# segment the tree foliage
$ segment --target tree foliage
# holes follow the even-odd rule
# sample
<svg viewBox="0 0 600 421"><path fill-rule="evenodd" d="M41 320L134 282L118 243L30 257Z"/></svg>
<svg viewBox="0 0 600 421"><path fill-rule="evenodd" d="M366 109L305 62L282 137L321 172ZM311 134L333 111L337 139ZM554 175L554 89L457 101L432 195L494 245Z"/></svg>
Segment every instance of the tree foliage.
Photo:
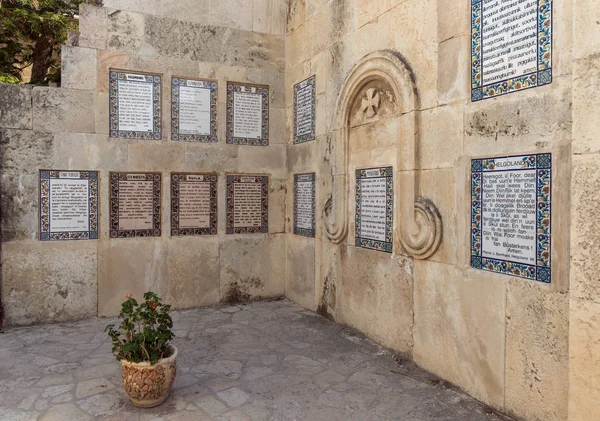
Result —
<svg viewBox="0 0 600 421"><path fill-rule="evenodd" d="M79 7L86 0L0 0L0 82L17 83L22 82L24 69L31 66L31 84L46 84L60 76L60 62L55 57L59 56L60 46L66 42L69 31L77 29L77 18Z"/></svg>

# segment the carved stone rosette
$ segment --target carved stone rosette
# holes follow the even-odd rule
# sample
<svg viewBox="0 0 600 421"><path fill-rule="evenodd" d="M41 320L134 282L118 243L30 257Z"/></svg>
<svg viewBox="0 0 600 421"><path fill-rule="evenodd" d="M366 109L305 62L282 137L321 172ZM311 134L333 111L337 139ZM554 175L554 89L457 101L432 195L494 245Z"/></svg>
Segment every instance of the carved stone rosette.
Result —
<svg viewBox="0 0 600 421"><path fill-rule="evenodd" d="M366 119L376 116L381 100L380 95L370 87L375 83L389 88L390 102L394 108L394 115L402 119L398 135L398 165L400 188L395 200L400 205L395 208L400 210L399 221L400 233L400 241L405 250L415 259L425 259L431 256L439 247L442 237L442 221L436 206L427 198L417 196L418 184L416 162L416 146L419 142L420 124L419 112L420 106L414 75L410 67L399 54L389 51L381 51L368 54L354 66L346 78L338 99L334 124L333 179L332 192L323 209L326 232L329 240L335 243L341 243L347 235L348 227L348 195L349 143L350 125L353 110L361 109Z"/></svg>

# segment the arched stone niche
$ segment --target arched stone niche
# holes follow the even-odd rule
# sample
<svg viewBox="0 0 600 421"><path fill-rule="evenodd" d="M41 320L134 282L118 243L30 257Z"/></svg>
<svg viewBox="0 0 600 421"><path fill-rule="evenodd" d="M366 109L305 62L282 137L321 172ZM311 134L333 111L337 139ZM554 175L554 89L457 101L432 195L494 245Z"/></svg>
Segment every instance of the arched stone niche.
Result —
<svg viewBox="0 0 600 421"><path fill-rule="evenodd" d="M395 234L400 236L400 242L408 254L417 259L425 259L431 256L439 247L442 237L442 220L436 207L429 199L415 195L418 189L417 147L419 142L420 124L419 112L420 106L414 75L402 57L394 52L382 51L369 54L360 60L351 70L345 80L337 102L334 124L333 177L332 191L323 211L327 236L334 243L341 243L348 235L349 159L349 135L352 126L372 121L382 115L396 115L399 120L397 138L398 158L394 171L399 171L399 186L396 186L395 217L399 228Z"/></svg>

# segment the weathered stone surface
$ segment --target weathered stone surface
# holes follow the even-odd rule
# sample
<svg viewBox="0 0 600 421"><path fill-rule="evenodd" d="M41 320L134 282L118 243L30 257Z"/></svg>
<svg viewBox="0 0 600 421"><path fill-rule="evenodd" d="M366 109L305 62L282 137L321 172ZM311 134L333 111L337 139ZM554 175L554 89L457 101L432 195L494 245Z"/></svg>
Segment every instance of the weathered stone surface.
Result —
<svg viewBox="0 0 600 421"><path fill-rule="evenodd" d="M25 86L5 84L0 84L0 96L3 100L0 103L0 128L32 129L32 86Z"/></svg>
<svg viewBox="0 0 600 421"><path fill-rule="evenodd" d="M2 236L3 242L27 239L36 239L38 234L38 174L32 174L28 175L10 174L3 174L0 178L0 188L2 192Z"/></svg>
<svg viewBox="0 0 600 421"><path fill-rule="evenodd" d="M5 309L5 321L10 325L20 325L82 319L96 315L97 242L93 241L73 241L69 242L11 242L3 244L3 280L2 299Z"/></svg>
<svg viewBox="0 0 600 421"><path fill-rule="evenodd" d="M302 306L312 310L316 309L315 280L315 256L314 239L293 235L288 238L287 245L287 253L288 269L286 275L286 284L285 288L286 296L290 298Z"/></svg>
<svg viewBox="0 0 600 421"><path fill-rule="evenodd" d="M54 137L52 133L39 132L27 130L2 129L0 132L0 168L4 174L26 174L30 175L37 174L40 169L48 169L52 166Z"/></svg>
<svg viewBox="0 0 600 421"><path fill-rule="evenodd" d="M168 243L169 255L168 269L170 302L177 308L186 308L213 305L219 302L220 274L219 247L217 238L183 237L172 237Z"/></svg>
<svg viewBox="0 0 600 421"><path fill-rule="evenodd" d="M63 46L61 52L61 87L69 89L90 90L95 90L97 85L97 50L90 48Z"/></svg>
<svg viewBox="0 0 600 421"><path fill-rule="evenodd" d="M121 52L116 51L98 50L97 89L98 92L104 92L108 93L109 89L109 72L111 68L118 69L125 69L130 67L130 61L131 59L129 55ZM108 97L106 100L106 108L108 111ZM106 123L106 133L108 133L108 123Z"/></svg>
<svg viewBox="0 0 600 421"><path fill-rule="evenodd" d="M469 34L458 37L452 37L440 43L438 54L438 78L437 82L438 94L438 99L441 104L447 104L457 100L470 98L470 68L464 64L469 62L471 52L470 49L470 35ZM439 15L440 17L451 16L453 22L459 15L449 15L448 12L444 12ZM454 0L446 0L443 2L447 3Z"/></svg>
<svg viewBox="0 0 600 421"><path fill-rule="evenodd" d="M53 169L86 170L105 170L116 171L129 169L128 162L128 147L127 143L120 140L109 139L106 135L98 134L64 133L54 133L53 149L54 154Z"/></svg>
<svg viewBox="0 0 600 421"><path fill-rule="evenodd" d="M104 316L119 314L120 306L126 294L133 293L135 297L141 297L145 291L151 290L164 298L168 295L168 271L167 258L168 254L167 247L158 239L121 239L105 240L99 245L98 266L98 314Z"/></svg>
<svg viewBox="0 0 600 421"><path fill-rule="evenodd" d="M101 50L106 49L107 37L107 28L108 24L107 15L107 9L102 7L97 7L87 4L81 4L79 12L79 45L83 47L93 48Z"/></svg>
<svg viewBox="0 0 600 421"><path fill-rule="evenodd" d="M505 401L506 411L530 419L540 419L561 421L567 419L568 397L568 354L569 302L567 294L551 292L546 285L515 279L508 282L506 309L506 365L505 384L506 392Z"/></svg>
<svg viewBox="0 0 600 421"><path fill-rule="evenodd" d="M274 178L285 178L286 170L285 164L286 158L286 149L285 145L271 145L266 147L248 146L240 146L238 153L238 171L248 173L268 173Z"/></svg>
<svg viewBox="0 0 600 421"><path fill-rule="evenodd" d="M413 312L411 295L412 287L412 261L404 256L398 256L352 246L343 246L341 250L341 261L343 276L335 285L337 292L336 320L361 330L377 342L398 352L410 353L412 349Z"/></svg>
<svg viewBox="0 0 600 421"><path fill-rule="evenodd" d="M576 154L595 153L600 151L600 141L598 141L598 136L597 129L600 124L600 116L595 111L598 95L597 93L600 88L600 55L596 55L588 58L575 61L573 67L573 152Z"/></svg>
<svg viewBox="0 0 600 421"><path fill-rule="evenodd" d="M76 398L80 399L84 398L101 393L114 389L114 386L105 378L98 378L95 379L84 381L78 384L76 391Z"/></svg>
<svg viewBox="0 0 600 421"><path fill-rule="evenodd" d="M33 104L33 129L37 131L58 132L72 132L93 133L95 129L94 112L94 93L85 91L42 87L35 87L32 94Z"/></svg>
<svg viewBox="0 0 600 421"><path fill-rule="evenodd" d="M536 90L530 90L516 95L507 95L505 100L472 104L466 111L465 118L465 127L464 148L473 156L497 156L503 154L517 154L523 151L546 151L550 148L557 146L571 137L571 95L564 83L559 80L553 90L538 94ZM515 150L514 142L518 139L519 149Z"/></svg>
<svg viewBox="0 0 600 421"><path fill-rule="evenodd" d="M570 277L571 295L583 299L596 301L600 293L600 249L597 245L600 241L600 210L597 205L596 193L600 182L600 165L597 154L573 156L571 210L571 266Z"/></svg>
<svg viewBox="0 0 600 421"><path fill-rule="evenodd" d="M287 1L283 0L253 0L253 24L252 28L254 32L266 33L276 35L285 35L286 30L287 8Z"/></svg>
<svg viewBox="0 0 600 421"><path fill-rule="evenodd" d="M221 271L220 275L221 283L220 291L221 299L226 302L234 302L277 297L282 296L284 292L285 266L281 263L285 262L285 237L281 234L263 235L256 234L247 236L240 236L236 235L228 236L221 242L220 251Z"/></svg>
<svg viewBox="0 0 600 421"><path fill-rule="evenodd" d="M415 320L413 357L417 364L452 383L459 385L472 396L501 410L504 404L505 348L505 308L506 294L505 287L506 277L478 271L461 272L456 266L426 261L416 261L414 281L414 314Z"/></svg>
<svg viewBox="0 0 600 421"><path fill-rule="evenodd" d="M49 408L47 412L42 416L41 421L63 421L68 419L85 421L93 419L92 417L72 404L65 404L61 405L57 405Z"/></svg>
<svg viewBox="0 0 600 421"><path fill-rule="evenodd" d="M597 380L600 375L600 355L597 350L600 346L600 303L594 301L572 298L570 302L569 351L569 421L584 421L594 419L600 412L600 386Z"/></svg>
<svg viewBox="0 0 600 421"><path fill-rule="evenodd" d="M286 232L285 223L286 213L285 215L287 192L287 185L286 180L280 179L270 178L269 187L269 207L268 211L269 215L269 233L274 234Z"/></svg>

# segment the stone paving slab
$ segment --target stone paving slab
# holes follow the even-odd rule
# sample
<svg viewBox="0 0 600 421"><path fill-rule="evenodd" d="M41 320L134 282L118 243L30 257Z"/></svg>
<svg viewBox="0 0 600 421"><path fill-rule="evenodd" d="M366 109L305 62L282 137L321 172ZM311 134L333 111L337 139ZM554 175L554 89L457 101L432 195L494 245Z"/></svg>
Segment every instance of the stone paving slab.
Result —
<svg viewBox="0 0 600 421"><path fill-rule="evenodd" d="M112 319L93 319L78 322L10 329L0 336L0 421L85 421L89 420L124 421L379 421L391 420L412 421L492 421L505 420L474 400L447 386L431 375L394 356L354 331L333 323L286 300L180 311L172 313L177 337L174 343L179 348L178 373L171 396L161 407L150 409L136 409L129 403L121 385L120 364L112 358L110 340L102 330Z"/></svg>

